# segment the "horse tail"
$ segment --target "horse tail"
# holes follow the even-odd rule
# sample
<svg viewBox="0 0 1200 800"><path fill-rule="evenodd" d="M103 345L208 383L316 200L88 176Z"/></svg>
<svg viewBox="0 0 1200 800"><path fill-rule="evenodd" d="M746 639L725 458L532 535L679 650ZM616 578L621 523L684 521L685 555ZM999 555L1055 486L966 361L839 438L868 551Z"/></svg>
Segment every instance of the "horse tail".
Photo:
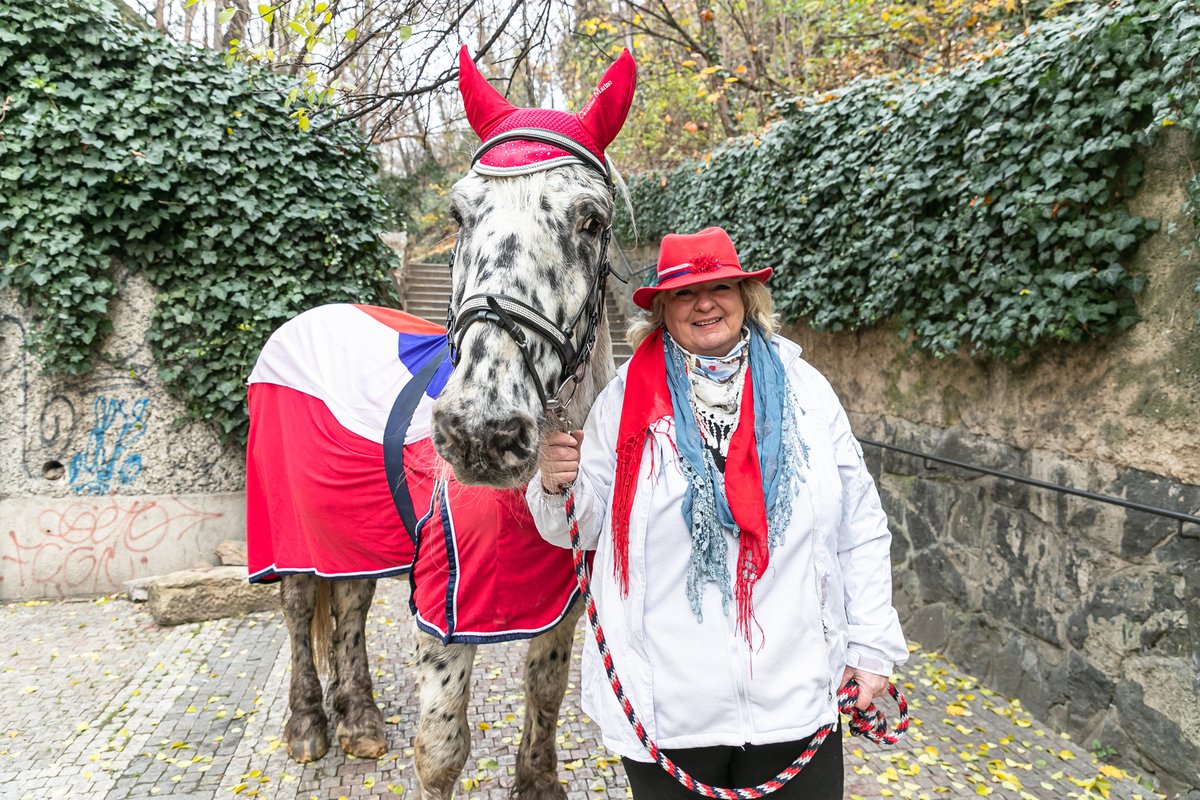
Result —
<svg viewBox="0 0 1200 800"><path fill-rule="evenodd" d="M332 642L333 620L331 601L331 580L319 580L315 605L310 630L314 663L319 675L326 678L332 674Z"/></svg>

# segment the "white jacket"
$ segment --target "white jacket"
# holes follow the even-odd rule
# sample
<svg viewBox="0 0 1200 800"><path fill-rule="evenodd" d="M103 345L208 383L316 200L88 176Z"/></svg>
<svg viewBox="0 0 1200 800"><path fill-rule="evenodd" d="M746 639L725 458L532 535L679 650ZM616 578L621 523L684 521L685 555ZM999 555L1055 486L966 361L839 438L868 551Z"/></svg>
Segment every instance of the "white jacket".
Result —
<svg viewBox="0 0 1200 800"><path fill-rule="evenodd" d="M610 512L617 443L627 364L599 396L587 420L575 496L583 547L597 550L591 581L603 629L624 689L652 738L663 748L776 743L804 738L838 717L835 697L845 665L884 675L907 658L907 646L891 601L890 534L878 495L839 400L826 379L800 357L800 346L777 336L774 340L797 403L797 429L811 450L786 537L771 554L768 569L755 586L752 605L762 633L756 632L754 653L736 628L736 607L723 614L719 589L709 583L703 592L702 623L696 620L684 590L691 549L689 532L680 510L688 485L673 444L673 418L660 420L644 452L629 524L629 595L622 598L614 576ZM615 698L589 629L583 657L583 709L598 722L608 749L635 760L650 761ZM529 484L526 499L543 538L569 548L562 497L543 492L539 473ZM727 532L731 587L739 545Z"/></svg>

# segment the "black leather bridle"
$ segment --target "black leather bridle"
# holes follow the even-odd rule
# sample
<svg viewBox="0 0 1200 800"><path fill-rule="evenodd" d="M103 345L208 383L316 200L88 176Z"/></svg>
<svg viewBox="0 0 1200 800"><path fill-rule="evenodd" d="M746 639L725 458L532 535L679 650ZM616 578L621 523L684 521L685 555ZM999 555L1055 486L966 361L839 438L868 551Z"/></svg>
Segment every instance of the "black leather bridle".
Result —
<svg viewBox="0 0 1200 800"><path fill-rule="evenodd" d="M476 322L486 322L500 326L518 346L527 370L535 385L544 411L554 410L561 417L584 376L598 334L599 322L604 309L607 277L610 271L607 257L611 234L611 224L602 233L598 260L585 301L562 329L540 311L522 300L499 293L478 293L466 297L457 308L450 304L446 324L451 363L456 366L460 357L460 345L467 330ZM603 176L610 191L615 194L615 186L608 164L568 137L537 129L514 129L492 138L474 152L472 166L492 147L514 140L542 142L563 149ZM556 391L548 395L534 367L527 330L550 344L562 364ZM563 394L569 384L572 390L564 399ZM451 253L451 269L455 259Z"/></svg>

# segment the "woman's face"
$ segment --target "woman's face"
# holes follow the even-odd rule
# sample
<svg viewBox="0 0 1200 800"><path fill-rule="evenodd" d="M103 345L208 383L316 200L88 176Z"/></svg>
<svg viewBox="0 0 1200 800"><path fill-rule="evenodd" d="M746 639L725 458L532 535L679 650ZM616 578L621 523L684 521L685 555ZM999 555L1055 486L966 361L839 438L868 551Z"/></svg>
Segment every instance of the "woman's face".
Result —
<svg viewBox="0 0 1200 800"><path fill-rule="evenodd" d="M693 354L711 356L725 356L738 343L745 316L745 309L740 289L737 284L740 279L702 282L665 292L664 311L664 323L668 332L681 347Z"/></svg>

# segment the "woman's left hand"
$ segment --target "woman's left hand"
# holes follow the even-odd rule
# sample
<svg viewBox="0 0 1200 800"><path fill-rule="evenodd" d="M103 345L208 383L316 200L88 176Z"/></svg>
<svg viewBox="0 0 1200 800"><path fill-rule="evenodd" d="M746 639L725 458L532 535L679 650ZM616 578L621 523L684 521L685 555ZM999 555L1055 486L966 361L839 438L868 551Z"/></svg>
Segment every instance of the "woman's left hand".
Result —
<svg viewBox="0 0 1200 800"><path fill-rule="evenodd" d="M852 678L859 687L859 695L855 705L859 710L864 710L870 706L874 698L881 697L887 693L889 677L868 672L854 668L846 667L843 674L841 685L843 688Z"/></svg>

